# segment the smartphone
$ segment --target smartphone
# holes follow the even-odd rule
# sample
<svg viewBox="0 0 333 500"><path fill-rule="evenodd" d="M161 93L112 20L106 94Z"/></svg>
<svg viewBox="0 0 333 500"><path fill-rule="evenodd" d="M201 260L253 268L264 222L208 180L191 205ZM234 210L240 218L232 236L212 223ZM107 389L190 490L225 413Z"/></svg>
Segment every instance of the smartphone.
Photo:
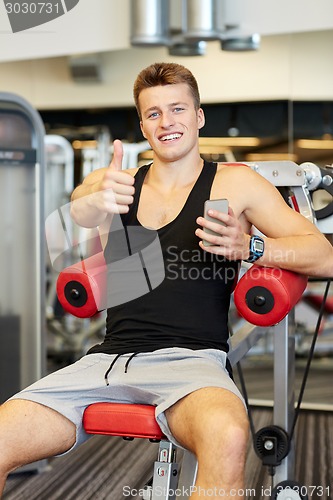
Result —
<svg viewBox="0 0 333 500"><path fill-rule="evenodd" d="M222 225L226 225L224 223L216 219L209 216L207 211L211 209L216 210L220 212L227 213L228 213L228 200L226 199L216 199L214 200L206 200L204 204L204 218L209 221L217 223ZM206 228L203 228L203 229L205 233L214 235L218 233ZM205 246L212 246L212 244L205 240L203 240L204 247Z"/></svg>

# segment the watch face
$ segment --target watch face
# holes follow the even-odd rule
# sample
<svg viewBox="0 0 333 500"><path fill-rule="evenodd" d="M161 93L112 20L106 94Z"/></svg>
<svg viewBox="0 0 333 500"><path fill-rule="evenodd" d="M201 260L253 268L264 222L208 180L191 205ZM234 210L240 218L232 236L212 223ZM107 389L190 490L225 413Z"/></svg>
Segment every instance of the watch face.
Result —
<svg viewBox="0 0 333 500"><path fill-rule="evenodd" d="M264 242L260 240L255 240L253 243L253 250L256 252L262 253L264 250Z"/></svg>

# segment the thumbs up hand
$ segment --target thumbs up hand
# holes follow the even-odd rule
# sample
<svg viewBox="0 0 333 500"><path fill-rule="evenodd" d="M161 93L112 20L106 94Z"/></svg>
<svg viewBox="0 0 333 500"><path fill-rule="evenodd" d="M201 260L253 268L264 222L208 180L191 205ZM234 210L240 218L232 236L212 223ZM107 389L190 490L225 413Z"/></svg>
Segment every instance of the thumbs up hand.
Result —
<svg viewBox="0 0 333 500"><path fill-rule="evenodd" d="M109 166L110 169L114 171L121 171L122 169L122 162L124 153L123 152L123 147L122 143L119 139L115 139L113 143L113 157Z"/></svg>
<svg viewBox="0 0 333 500"><path fill-rule="evenodd" d="M122 214L128 212L130 203L133 203L134 187L134 177L130 174L122 170L123 150L123 146L121 140L115 140L113 144L114 148L114 152L112 160L108 168L104 169L104 174L100 181L95 184L93 190L95 195L94 198L94 204L98 210L112 214L117 213Z"/></svg>

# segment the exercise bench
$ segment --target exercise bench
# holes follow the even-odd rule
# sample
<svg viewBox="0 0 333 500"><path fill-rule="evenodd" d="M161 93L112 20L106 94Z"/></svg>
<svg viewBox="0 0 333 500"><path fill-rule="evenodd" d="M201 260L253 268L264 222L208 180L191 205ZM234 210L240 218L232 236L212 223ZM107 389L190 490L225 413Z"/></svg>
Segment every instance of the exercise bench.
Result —
<svg viewBox="0 0 333 500"><path fill-rule="evenodd" d="M256 342L266 333L268 327L274 327L275 348L274 353L274 426L263 430L256 436L259 450L256 450L265 465L272 463L276 464L275 485L286 483L294 476L294 459L288 437L294 413L293 386L294 382L291 369L294 365L294 343L289 331L289 313L300 299L307 285L307 277L292 272L252 265L237 283L234 293L234 302L237 309L246 322L230 339L230 351L228 356L232 366L236 365ZM159 443L157 460L154 465L152 481L143 488L145 500L173 500L189 497L194 487L197 469L196 457L188 451L184 451L181 464L177 463L177 449L163 434L155 419L155 407L147 405L102 402L92 404L86 408L82 422L87 433L115 436L121 436L126 439L143 438ZM105 286L106 266L103 254L99 253L63 270L58 277L57 288L58 298L65 310L79 317L90 317L106 307L103 290ZM281 456L281 439L283 451Z"/></svg>

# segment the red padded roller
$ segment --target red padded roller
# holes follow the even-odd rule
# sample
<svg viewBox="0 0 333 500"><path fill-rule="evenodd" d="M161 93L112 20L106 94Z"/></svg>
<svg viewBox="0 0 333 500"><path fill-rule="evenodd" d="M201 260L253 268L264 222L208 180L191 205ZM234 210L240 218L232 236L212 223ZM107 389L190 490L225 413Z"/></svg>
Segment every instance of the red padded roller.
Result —
<svg viewBox="0 0 333 500"><path fill-rule="evenodd" d="M99 403L95 403L87 407L84 413L83 420L83 424L85 431L89 434L101 434L134 438L145 438L159 440L165 438L155 418L155 407L148 405L134 404L112 403L103 402Z"/></svg>
<svg viewBox="0 0 333 500"><path fill-rule="evenodd" d="M65 310L75 316L82 318L92 316L105 308L106 298L106 271L107 269L103 253L102 251L80 262L66 268L59 274L56 289L59 301Z"/></svg>
<svg viewBox="0 0 333 500"><path fill-rule="evenodd" d="M247 271L239 281L235 289L234 296L235 305L241 316L254 325L263 326L271 326L280 322L296 304L300 299L307 285L307 276L285 270L273 268L267 268L254 265Z"/></svg>

